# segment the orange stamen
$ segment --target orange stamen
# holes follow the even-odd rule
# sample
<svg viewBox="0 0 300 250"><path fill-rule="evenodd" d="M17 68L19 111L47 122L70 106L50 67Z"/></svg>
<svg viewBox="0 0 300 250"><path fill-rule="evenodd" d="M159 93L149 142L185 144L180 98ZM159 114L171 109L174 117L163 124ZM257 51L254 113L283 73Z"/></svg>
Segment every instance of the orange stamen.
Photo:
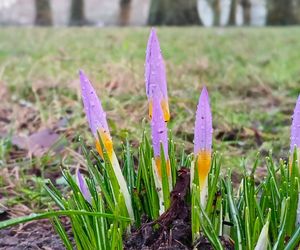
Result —
<svg viewBox="0 0 300 250"><path fill-rule="evenodd" d="M164 119L167 123L170 120L170 116L169 107L168 101L165 99L164 98L161 102L161 106L163 113ZM153 109L153 101L151 98L149 101L149 118L152 119Z"/></svg>
<svg viewBox="0 0 300 250"><path fill-rule="evenodd" d="M149 101L149 118L152 119L153 107L153 101L151 98Z"/></svg>
<svg viewBox="0 0 300 250"><path fill-rule="evenodd" d="M210 170L211 162L211 152L209 151L203 150L199 152L197 160L198 173L199 179L200 189L202 189L208 176Z"/></svg>
<svg viewBox="0 0 300 250"><path fill-rule="evenodd" d="M99 134L103 143L104 146L111 161L112 157L113 149L113 144L110 135L102 129L99 129ZM98 152L102 159L104 159L103 152L101 145L98 139L96 139L96 148Z"/></svg>
<svg viewBox="0 0 300 250"><path fill-rule="evenodd" d="M168 100L164 99L161 101L161 106L163 111L164 119L167 123L170 119L170 115L169 108Z"/></svg>
<svg viewBox="0 0 300 250"><path fill-rule="evenodd" d="M155 157L155 162L157 170L158 175L161 180L162 177L161 161L160 157ZM167 176L170 177L171 171L170 166L170 162L169 158L166 162L166 164Z"/></svg>

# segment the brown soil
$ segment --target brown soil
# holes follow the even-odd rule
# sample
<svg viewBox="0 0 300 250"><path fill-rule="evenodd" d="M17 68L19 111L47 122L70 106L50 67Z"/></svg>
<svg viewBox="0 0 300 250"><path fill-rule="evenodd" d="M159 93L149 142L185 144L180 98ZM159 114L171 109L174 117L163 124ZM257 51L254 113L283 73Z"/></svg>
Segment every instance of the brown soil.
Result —
<svg viewBox="0 0 300 250"><path fill-rule="evenodd" d="M51 224L48 220L41 220L39 221L35 221L11 228L7 229L0 230L0 249L11 250L64 250L65 248L58 235L54 231Z"/></svg>
<svg viewBox="0 0 300 250"><path fill-rule="evenodd" d="M190 207L185 200L186 195L189 191L190 176L189 169L185 168L181 168L178 173L178 178L175 186L171 194L171 204L169 209L156 220L151 222L144 222L140 229L133 229L131 235L124 241L124 248L127 250L151 250L149 249L158 250L156 249L165 250L180 250L197 249L206 249L211 250L213 248L209 242L205 237L200 237L199 241L193 247L192 241L191 222L190 220L191 216ZM223 238L221 238L224 248L229 250L234 249L233 243Z"/></svg>
<svg viewBox="0 0 300 250"><path fill-rule="evenodd" d="M136 249L188 249L185 245L190 245L192 240L191 238L190 209L185 201L185 197L188 191L190 176L189 169L183 168L179 171L179 175L175 187L171 194L171 203L170 208L155 221L150 222L146 222L137 230L133 230L132 233L125 242L125 249L131 250ZM159 225L158 229L154 228Z"/></svg>

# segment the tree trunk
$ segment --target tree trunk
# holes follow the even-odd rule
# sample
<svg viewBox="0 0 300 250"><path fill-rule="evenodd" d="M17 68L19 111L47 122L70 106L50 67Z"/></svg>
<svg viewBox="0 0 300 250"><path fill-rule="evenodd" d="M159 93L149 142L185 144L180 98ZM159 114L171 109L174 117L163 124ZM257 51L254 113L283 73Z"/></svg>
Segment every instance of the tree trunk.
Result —
<svg viewBox="0 0 300 250"><path fill-rule="evenodd" d="M243 9L243 24L249 26L251 23L251 0L241 0L241 5Z"/></svg>
<svg viewBox="0 0 300 250"><path fill-rule="evenodd" d="M197 25L201 24L197 9L197 0L151 0L150 13L149 11L148 24L151 25Z"/></svg>
<svg viewBox="0 0 300 250"><path fill-rule="evenodd" d="M84 25L86 22L84 11L84 0L72 0L71 6L70 21L70 25L79 26Z"/></svg>
<svg viewBox="0 0 300 250"><path fill-rule="evenodd" d="M299 21L296 16L294 12L294 5L293 0L268 0L268 5L267 24L270 25L290 25L299 23Z"/></svg>
<svg viewBox="0 0 300 250"><path fill-rule="evenodd" d="M213 0L212 7L212 8L214 12L214 26L219 26L221 25L220 21L221 11L220 0Z"/></svg>
<svg viewBox="0 0 300 250"><path fill-rule="evenodd" d="M120 0L120 8L119 23L121 26L125 26L129 24L130 19L131 5L131 0Z"/></svg>
<svg viewBox="0 0 300 250"><path fill-rule="evenodd" d="M35 20L35 24L41 26L47 26L52 25L52 17L51 12L50 1L48 0L35 0L35 7L36 11Z"/></svg>
<svg viewBox="0 0 300 250"><path fill-rule="evenodd" d="M231 4L230 8L229 19L228 24L231 26L235 26L236 24L236 16L237 4L237 0L231 0Z"/></svg>

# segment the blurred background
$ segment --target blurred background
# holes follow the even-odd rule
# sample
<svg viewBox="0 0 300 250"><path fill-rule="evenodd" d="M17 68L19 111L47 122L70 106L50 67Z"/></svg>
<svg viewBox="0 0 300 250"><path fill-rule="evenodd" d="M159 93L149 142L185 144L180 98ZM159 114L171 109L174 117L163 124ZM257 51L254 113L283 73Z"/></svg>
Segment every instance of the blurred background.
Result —
<svg viewBox="0 0 300 250"><path fill-rule="evenodd" d="M31 26L35 25L44 26L81 26L85 25L98 26L121 26L168 25L191 25L214 26L242 26L289 25L299 24L300 20L300 0L0 0L0 25L14 25Z"/></svg>

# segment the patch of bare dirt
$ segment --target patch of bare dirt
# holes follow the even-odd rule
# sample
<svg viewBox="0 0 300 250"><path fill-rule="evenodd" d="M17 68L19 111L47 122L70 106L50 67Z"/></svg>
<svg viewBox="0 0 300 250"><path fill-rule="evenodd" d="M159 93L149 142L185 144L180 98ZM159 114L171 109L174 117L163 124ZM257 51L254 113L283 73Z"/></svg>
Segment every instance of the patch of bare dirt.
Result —
<svg viewBox="0 0 300 250"><path fill-rule="evenodd" d="M189 169L183 167L179 170L176 184L171 194L171 204L169 209L160 216L157 220L149 222L144 222L139 229L133 229L131 235L124 241L124 249L129 250L164 250L187 250L196 248L197 249L214 249L205 237L201 237L194 247L192 243L191 217L190 205L186 203L185 199L187 193L189 193L190 174ZM221 238L221 241L225 249L230 250L235 248L231 241Z"/></svg>
<svg viewBox="0 0 300 250"><path fill-rule="evenodd" d="M0 230L0 249L11 250L64 250L65 248L58 235L54 231L51 224L48 220L41 220L39 221L35 221L24 224L25 225L16 226L12 228Z"/></svg>
<svg viewBox="0 0 300 250"><path fill-rule="evenodd" d="M233 128L229 130L218 130L216 135L216 139L218 140L227 141L237 141L251 139L259 146L262 145L264 137L264 135L262 132L255 128L250 128L242 127L240 128Z"/></svg>

